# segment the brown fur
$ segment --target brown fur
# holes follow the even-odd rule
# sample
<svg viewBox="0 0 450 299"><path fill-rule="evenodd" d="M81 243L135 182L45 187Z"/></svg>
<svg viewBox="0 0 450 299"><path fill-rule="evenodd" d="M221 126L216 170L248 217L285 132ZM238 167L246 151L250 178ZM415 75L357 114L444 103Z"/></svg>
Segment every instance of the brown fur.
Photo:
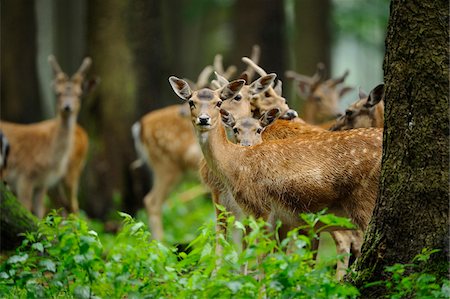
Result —
<svg viewBox="0 0 450 299"><path fill-rule="evenodd" d="M49 61L55 72L54 89L58 96L57 109L57 116L53 119L27 125L4 122L0 122L0 128L8 139L10 143L11 149L7 168L2 177L12 188L16 193L18 198L29 210L34 212L39 218L44 216L44 196L48 188L60 180L66 172L73 146L75 136L76 120L81 104L82 86L84 75L91 63L91 58L85 58L79 69L70 79L61 69L53 56L49 56Z"/></svg>

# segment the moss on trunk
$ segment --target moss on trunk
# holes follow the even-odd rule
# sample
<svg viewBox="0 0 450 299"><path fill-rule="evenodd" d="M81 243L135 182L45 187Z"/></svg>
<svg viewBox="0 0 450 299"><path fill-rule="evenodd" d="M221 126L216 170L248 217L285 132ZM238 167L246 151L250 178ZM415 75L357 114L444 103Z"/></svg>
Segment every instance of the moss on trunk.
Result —
<svg viewBox="0 0 450 299"><path fill-rule="evenodd" d="M386 102L382 170L380 184L380 192L362 251L362 256L356 266L357 274L353 281L358 286L374 281L388 279L383 268L396 263L410 263L423 248L442 249L439 253L434 254L426 266L416 269L420 271L425 270L440 277L445 277L447 273L449 222L448 192L449 188L449 116L448 112L449 76L449 49L448 36L449 12L448 1L422 0L407 1L393 0L391 4L391 12L386 40L386 50L384 68L386 86L385 97ZM382 290L370 288L363 290L363 298L381 297Z"/></svg>
<svg viewBox="0 0 450 299"><path fill-rule="evenodd" d="M23 238L18 234L37 230L37 218L24 208L7 188L0 182L0 227L1 235L0 250L11 250L20 245Z"/></svg>

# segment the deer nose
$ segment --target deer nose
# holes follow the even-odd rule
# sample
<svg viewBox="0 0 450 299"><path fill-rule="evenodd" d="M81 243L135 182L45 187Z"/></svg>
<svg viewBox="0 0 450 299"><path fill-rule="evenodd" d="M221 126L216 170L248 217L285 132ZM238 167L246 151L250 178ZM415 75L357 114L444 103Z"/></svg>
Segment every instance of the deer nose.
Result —
<svg viewBox="0 0 450 299"><path fill-rule="evenodd" d="M243 146L251 146L251 142L248 140L241 140L240 145Z"/></svg>
<svg viewBox="0 0 450 299"><path fill-rule="evenodd" d="M198 120L200 125L208 125L210 121L210 117L207 115L201 114L203 115L198 116Z"/></svg>
<svg viewBox="0 0 450 299"><path fill-rule="evenodd" d="M294 118L298 117L298 113L294 110L293 109L289 109L285 114L283 118L286 119L290 120Z"/></svg>

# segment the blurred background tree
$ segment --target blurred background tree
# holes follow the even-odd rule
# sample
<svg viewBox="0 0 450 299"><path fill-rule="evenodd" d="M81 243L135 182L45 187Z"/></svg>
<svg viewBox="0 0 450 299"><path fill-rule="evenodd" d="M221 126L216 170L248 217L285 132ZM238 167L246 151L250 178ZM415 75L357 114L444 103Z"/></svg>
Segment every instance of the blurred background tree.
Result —
<svg viewBox="0 0 450 299"><path fill-rule="evenodd" d="M284 93L292 107L301 108L301 100L296 96L294 88L284 79L284 71L290 69L311 76L318 62L325 62L329 76L341 75L347 68L350 72L347 84L369 90L382 80L383 45L388 13L388 0L373 1L291 0L278 1L262 0L237 1L233 0L111 0L106 2L97 0L1 0L1 119L27 123L53 117L55 98L50 87L52 73L47 61L48 54L55 54L66 73L74 73L84 56L93 57L93 66L89 74L101 77L101 83L94 92L83 101L79 122L88 131L90 138L89 156L80 187L81 208L91 216L104 219L117 208L133 214L142 207L142 199L149 186L148 174L131 172L129 164L136 158L129 128L141 116L155 109L179 102L166 80L171 75L195 79L205 66L213 63L214 55L220 52L224 57L224 65L236 65L240 73L246 67L240 60L242 56L249 56L254 43L261 46L261 66L269 72L275 72L284 84ZM342 108L356 97L356 90L342 104Z"/></svg>

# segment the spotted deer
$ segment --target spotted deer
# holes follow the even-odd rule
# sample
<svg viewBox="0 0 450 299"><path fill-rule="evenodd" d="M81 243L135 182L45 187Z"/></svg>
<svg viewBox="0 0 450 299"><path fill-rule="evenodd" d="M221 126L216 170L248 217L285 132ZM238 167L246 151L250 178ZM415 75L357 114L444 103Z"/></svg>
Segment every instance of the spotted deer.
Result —
<svg viewBox="0 0 450 299"><path fill-rule="evenodd" d="M231 113L226 113L222 114L222 122L231 129L232 129L235 135L236 143L245 146L253 146L269 140L275 140L294 137L304 134L317 133L326 131L319 127L305 123L295 122L285 120L277 119L280 114L280 109L274 108L259 119L251 118L235 119ZM344 276L348 267L350 259L349 254L351 253L353 257L358 258L360 255L361 246L363 241L363 232L360 230L334 230L330 232L336 244L337 253L342 256L342 260L338 260L337 267L337 278L340 279Z"/></svg>
<svg viewBox="0 0 450 299"><path fill-rule="evenodd" d="M183 175L190 171L198 171L202 154L189 121L190 109L188 105L174 105L152 111L146 114L132 126L132 133L135 146L139 159L132 163L134 167L145 163L153 170L153 180L152 189L144 196L144 204L147 212L149 224L153 239L162 240L164 235L162 220L162 206L172 188L174 187ZM208 78L214 69L226 79L235 73L236 69L233 65L224 70L221 55L216 55L214 61L214 67L207 66L200 74L196 82L189 83L196 88L200 88L209 84ZM258 61L260 53L257 46L252 49L252 58ZM236 112L240 109L244 112L246 108L242 107L231 110ZM246 105L243 100L239 105Z"/></svg>
<svg viewBox="0 0 450 299"><path fill-rule="evenodd" d="M367 128L372 127L383 128L384 124L384 104L383 100L384 94L384 84L378 84L368 95L360 89L359 96L359 100L353 103L346 109L345 114L338 118L330 129L332 131L347 130L357 128Z"/></svg>
<svg viewBox="0 0 450 299"><path fill-rule="evenodd" d="M315 74L311 77L299 74L291 70L285 73L286 78L291 79L295 82L299 96L305 99L303 118L307 122L313 124L320 124L336 117L340 115L339 106L340 99L347 93L353 89L351 87L343 86L342 85L348 75L348 71L338 78L325 80L325 66L323 63L319 63Z"/></svg>
<svg viewBox="0 0 450 299"><path fill-rule="evenodd" d="M381 131L374 129L364 129L342 132L333 132L311 133L291 138L269 141L250 147L245 147L231 143L226 137L225 129L220 125L219 108L223 102L237 94L243 85L243 81L233 81L224 88L215 90L203 89L192 92L185 81L171 76L169 81L176 94L184 100L192 103L191 118L203 153L208 166L232 194L239 206L247 213L270 220L273 224L278 218L287 225L294 226L299 224L298 214L302 212L316 212L326 207L332 212L344 212L362 229L366 228L374 206L380 170L381 152ZM222 109L222 115L227 113Z"/></svg>
<svg viewBox="0 0 450 299"><path fill-rule="evenodd" d="M55 73L54 88L57 95L57 114L55 118L37 123L25 125L7 122L0 122L0 128L8 138L11 148L7 169L1 176L11 187L25 207L34 213L39 217L43 217L45 211L44 206L44 196L49 187L56 184L66 173L75 138L77 116L81 105L82 86L85 75L91 64L91 58L85 58L77 72L70 78L62 71L54 56L50 56L49 61Z"/></svg>
<svg viewBox="0 0 450 299"><path fill-rule="evenodd" d="M262 136L258 134L253 134L253 144L262 143L261 136L263 140L274 140L292 137L305 133L324 132L325 129L329 129L337 121L333 120L319 125L314 125L307 123L298 117L289 117L284 119L290 119L295 121L288 121L280 119L276 121L269 127L266 130ZM342 231L336 230L330 232L337 246L338 254L343 255L345 259L338 261L337 274L340 279L344 275L349 261L349 256L350 250L354 257L360 256L360 250L363 240L363 233L359 230L344 230ZM261 111L267 111L270 109L280 109L283 111L288 111L290 110L285 99L281 95L281 83L269 101L260 100L256 103ZM247 65L255 70L258 74L262 75L266 74L265 70L258 65L251 59L244 57L242 59ZM252 123L257 127L257 121L249 121ZM316 77L324 71L316 72ZM314 81L320 81L320 78ZM239 136L235 137L239 140ZM244 132L249 129L247 128Z"/></svg>

